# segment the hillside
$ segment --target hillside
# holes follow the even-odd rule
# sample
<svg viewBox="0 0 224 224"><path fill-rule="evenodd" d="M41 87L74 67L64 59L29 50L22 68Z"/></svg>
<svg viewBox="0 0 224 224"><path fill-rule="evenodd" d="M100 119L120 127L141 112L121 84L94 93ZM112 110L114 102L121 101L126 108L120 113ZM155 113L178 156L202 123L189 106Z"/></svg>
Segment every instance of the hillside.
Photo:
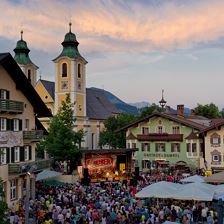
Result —
<svg viewBox="0 0 224 224"><path fill-rule="evenodd" d="M150 106L150 103L145 101L141 101L143 102L129 103L129 105L137 107L139 109Z"/></svg>
<svg viewBox="0 0 224 224"><path fill-rule="evenodd" d="M104 92L104 93L108 100L112 103L122 112L132 114L138 114L138 110L137 107L130 105L121 100L113 94L111 92L101 89L93 87L90 88L98 91L103 92Z"/></svg>

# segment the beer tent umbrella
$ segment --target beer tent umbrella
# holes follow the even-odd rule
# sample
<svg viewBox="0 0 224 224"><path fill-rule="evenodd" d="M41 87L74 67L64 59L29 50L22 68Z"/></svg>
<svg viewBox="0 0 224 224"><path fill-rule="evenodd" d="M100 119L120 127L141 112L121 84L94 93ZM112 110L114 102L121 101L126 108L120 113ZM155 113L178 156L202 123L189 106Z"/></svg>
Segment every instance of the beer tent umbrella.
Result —
<svg viewBox="0 0 224 224"><path fill-rule="evenodd" d="M43 170L43 171L37 174L36 181L46 180L52 178L62 175L61 173L55 171L47 170Z"/></svg>
<svg viewBox="0 0 224 224"><path fill-rule="evenodd" d="M205 182L204 177L199 175L192 175L194 176L190 176L181 180L180 181L180 182L185 183L201 183Z"/></svg>
<svg viewBox="0 0 224 224"><path fill-rule="evenodd" d="M183 200L188 200L205 201L212 201L215 193L215 190L216 186L208 184L202 183L191 183L189 184L183 185L175 192L174 199Z"/></svg>
<svg viewBox="0 0 224 224"><path fill-rule="evenodd" d="M171 182L162 181L150 185L144 188L135 195L135 197L140 198L173 198L176 192L181 186L180 184L176 184Z"/></svg>
<svg viewBox="0 0 224 224"><path fill-rule="evenodd" d="M221 185L216 185L215 193L218 194L224 194L224 184L219 184Z"/></svg>
<svg viewBox="0 0 224 224"><path fill-rule="evenodd" d="M215 199L217 200L222 199L224 202L224 184L219 184L221 185L216 185L215 193L214 198Z"/></svg>
<svg viewBox="0 0 224 224"><path fill-rule="evenodd" d="M210 183L224 183L224 172L219 172L221 173L216 173L210 176L205 178L205 182Z"/></svg>

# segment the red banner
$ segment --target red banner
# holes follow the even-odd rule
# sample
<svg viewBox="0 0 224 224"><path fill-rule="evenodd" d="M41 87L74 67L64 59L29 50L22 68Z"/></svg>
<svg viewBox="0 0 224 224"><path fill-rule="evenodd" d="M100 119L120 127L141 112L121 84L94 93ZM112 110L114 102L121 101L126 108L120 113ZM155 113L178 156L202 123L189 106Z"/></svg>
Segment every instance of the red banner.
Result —
<svg viewBox="0 0 224 224"><path fill-rule="evenodd" d="M116 158L115 156L107 155L103 155L97 156L91 155L93 156L88 156L86 159L86 164L85 164L88 169L90 174L96 172L100 170L104 171L108 170L112 171L116 166Z"/></svg>

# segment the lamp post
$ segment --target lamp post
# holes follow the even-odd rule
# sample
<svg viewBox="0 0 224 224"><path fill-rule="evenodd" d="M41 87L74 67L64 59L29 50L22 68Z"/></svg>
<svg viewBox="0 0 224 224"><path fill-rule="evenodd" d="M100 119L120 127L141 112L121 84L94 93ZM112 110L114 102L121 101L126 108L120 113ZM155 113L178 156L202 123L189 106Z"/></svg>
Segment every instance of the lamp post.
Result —
<svg viewBox="0 0 224 224"><path fill-rule="evenodd" d="M28 224L29 222L29 207L30 191L30 177L31 173L29 172L27 172L26 175L26 191L25 206L25 224Z"/></svg>
<svg viewBox="0 0 224 224"><path fill-rule="evenodd" d="M27 170L26 177L26 190L25 205L25 224L29 224L29 208L30 192L30 179L31 175L33 172L33 171L37 169L37 166L36 165L32 165L29 170L28 172Z"/></svg>

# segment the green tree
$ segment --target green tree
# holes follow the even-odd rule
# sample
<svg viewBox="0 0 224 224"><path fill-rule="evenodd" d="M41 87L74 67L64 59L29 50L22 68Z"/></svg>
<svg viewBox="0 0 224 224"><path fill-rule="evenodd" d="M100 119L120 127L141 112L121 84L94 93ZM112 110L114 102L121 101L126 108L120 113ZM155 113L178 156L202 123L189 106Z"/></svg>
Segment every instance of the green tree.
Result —
<svg viewBox="0 0 224 224"><path fill-rule="evenodd" d="M198 115L204 116L211 119L214 118L219 118L221 117L221 113L219 112L219 108L213 103L209 103L211 104L204 104L206 105L198 104L197 106L194 110L195 114Z"/></svg>
<svg viewBox="0 0 224 224"><path fill-rule="evenodd" d="M4 200L5 194L4 196L3 186L3 182L1 178L0 179L0 218L1 216L0 220L0 224L4 224L7 223L7 205L5 201Z"/></svg>
<svg viewBox="0 0 224 224"><path fill-rule="evenodd" d="M162 112L163 109L158 105L157 105L154 103L150 106L145 107L140 110L140 114L139 118L143 118L148 116L155 112Z"/></svg>
<svg viewBox="0 0 224 224"><path fill-rule="evenodd" d="M123 131L117 132L118 129L123 127L135 121L136 119L136 117L134 115L122 113L123 114L118 115L117 117L113 116L110 117L104 122L105 130L100 133L99 143L100 147L103 147L104 145L108 145L113 148L125 148L126 146L126 135L125 131Z"/></svg>
<svg viewBox="0 0 224 224"><path fill-rule="evenodd" d="M84 135L83 130L77 131L79 132L74 132L75 119L73 115L73 111L72 106L69 95L67 95L66 100L62 102L62 105L58 112L51 120L49 125L48 134L40 143L38 146L38 151L42 151L46 150L47 153L52 157L53 157L54 161L65 161L70 162L70 169L69 173L73 172L78 160L82 157L81 150L81 142Z"/></svg>

